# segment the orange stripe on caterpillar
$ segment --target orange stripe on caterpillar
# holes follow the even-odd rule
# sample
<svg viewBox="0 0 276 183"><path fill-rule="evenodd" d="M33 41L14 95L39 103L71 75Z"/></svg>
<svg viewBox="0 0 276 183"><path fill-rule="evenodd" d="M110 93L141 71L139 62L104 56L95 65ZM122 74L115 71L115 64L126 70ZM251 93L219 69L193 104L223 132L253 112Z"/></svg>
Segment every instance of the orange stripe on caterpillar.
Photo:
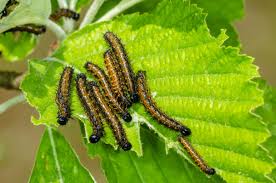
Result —
<svg viewBox="0 0 276 183"><path fill-rule="evenodd" d="M209 167L200 156L196 151L191 145L186 138L181 135L181 136L178 137L178 141L182 144L185 149L194 161L202 171L209 175L211 175L215 174L215 169Z"/></svg>
<svg viewBox="0 0 276 183"><path fill-rule="evenodd" d="M92 62L87 62L85 65L86 70L90 72L98 81L102 88L107 100L111 105L116 112L121 116L124 121L129 122L133 119L132 118L128 111L122 108L121 106L117 101L111 89L111 87L108 79L106 75L102 69L95 64L91 63Z"/></svg>
<svg viewBox="0 0 276 183"><path fill-rule="evenodd" d="M94 143L98 142L103 135L103 129L102 120L100 116L100 110L97 105L96 102L96 101L92 92L90 92L88 85L87 87L87 83L86 76L83 74L78 74L76 79L76 83L77 93L80 99L87 116L93 128L93 132L89 139L90 143Z"/></svg>
<svg viewBox="0 0 276 183"><path fill-rule="evenodd" d="M57 122L61 125L65 125L70 117L71 116L70 103L71 84L72 77L74 72L73 68L67 66L67 67L64 68L60 78L58 87L56 95L56 100L55 100L58 107L58 118Z"/></svg>
<svg viewBox="0 0 276 183"><path fill-rule="evenodd" d="M99 106L100 106L101 110L101 111L104 115L108 123L111 128L117 142L120 147L125 151L127 151L131 149L132 147L131 143L129 142L127 138L124 130L121 123L108 104L105 100L103 95L101 94L100 89L97 84L96 82L89 82L89 87L90 87L92 92L93 92Z"/></svg>
<svg viewBox="0 0 276 183"><path fill-rule="evenodd" d="M104 54L104 61L108 75L110 80L111 88L118 101L118 102L122 104L122 106L126 108L131 106L131 102L127 99L126 95L124 92L124 84L125 86L124 78L122 74L122 72L113 52L109 48Z"/></svg>
<svg viewBox="0 0 276 183"><path fill-rule="evenodd" d="M127 55L127 54L123 45L120 40L114 33L110 32L106 32L104 35L105 40L106 40L111 47L118 61L121 70L125 79L125 85L127 86L127 90L130 96L131 101L134 102L136 102L140 99L139 98L136 92L136 88L134 80L134 74L129 62Z"/></svg>
<svg viewBox="0 0 276 183"><path fill-rule="evenodd" d="M137 78L137 89L140 100L146 109L151 115L154 119L155 119L160 123L165 126L176 131L178 131L182 133L182 134L186 136L191 134L191 130L187 127L181 124L177 121L168 116L159 109L156 105L151 96L148 88L147 87L145 75L143 71L138 71Z"/></svg>

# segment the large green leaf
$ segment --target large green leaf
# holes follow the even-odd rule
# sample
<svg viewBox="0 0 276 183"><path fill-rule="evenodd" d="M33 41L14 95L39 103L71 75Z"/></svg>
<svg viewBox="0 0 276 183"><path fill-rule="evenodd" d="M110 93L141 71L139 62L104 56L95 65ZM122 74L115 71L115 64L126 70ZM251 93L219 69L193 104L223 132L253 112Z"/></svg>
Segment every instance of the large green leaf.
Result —
<svg viewBox="0 0 276 183"><path fill-rule="evenodd" d="M111 147L107 145L103 144L99 144L88 148L89 155L97 156L101 156L101 164L106 176L110 183L113 182L131 182L135 183L144 182L173 182L171 183L180 182L222 182L222 180L217 176L208 177L201 173L200 170L194 168L188 161L183 159L181 155L177 154L175 151L171 150L167 153L164 148L165 146L164 141L143 126L141 129L141 139L143 143L143 157L137 157L135 153L131 152L127 152L123 153L116 151Z"/></svg>
<svg viewBox="0 0 276 183"><path fill-rule="evenodd" d="M41 142L37 155L35 165L33 169L32 174L29 181L31 183L41 183L58 182L62 183L64 182L77 183L84 182L89 183L89 182L93 183L94 182L93 178L89 172L82 166L78 158L75 153L70 146L66 141L64 137L56 131L48 127L43 136Z"/></svg>
<svg viewBox="0 0 276 183"><path fill-rule="evenodd" d="M37 42L37 37L31 34L27 33L22 33L14 35L13 33L6 33L4 34L0 34L0 51L5 59L6 60L10 61L14 61L25 58L27 55L31 53Z"/></svg>
<svg viewBox="0 0 276 183"><path fill-rule="evenodd" d="M72 65L77 72L86 72L82 65L89 59L103 67L103 52L108 48L102 36L108 30L115 32L123 41L135 72L140 69L147 71L149 87L154 94L158 105L167 113L188 125L192 130L191 142L211 166L215 167L219 175L228 182L265 182L270 181L264 176L271 172L274 166L264 150L260 146L270 135L258 116L252 112L257 107L263 104L262 91L257 89L257 84L250 79L259 76L257 69L252 63L252 58L239 54L236 48L222 46L227 36L223 32L216 38L211 36L204 19L205 15L195 5L191 5L189 1L178 0L172 1L164 0L153 13L141 15L137 14L120 17L114 21L91 25L73 34L66 39L55 55L55 59L33 61L29 63L29 72L21 86L30 104L36 107L40 113L40 119L33 119L34 124L43 124L57 126L56 120L57 108L54 102L56 89L63 65ZM185 158L189 160L176 140L177 134L159 125L146 114L141 104L136 104L131 109L133 117L133 122L125 126L128 137L134 146L133 150L139 155L143 154L141 145L139 124L142 123L146 125L163 140L167 151L171 148L179 153ZM84 122L87 136L91 133L91 128L88 123L74 89L72 93L72 101L73 117L79 119ZM120 176L120 167L138 163L139 159L136 161L118 161L117 171L113 172L116 176ZM115 145L110 131L106 132L105 143ZM175 180L175 176L165 175L168 180ZM197 167L192 167L191 171L198 172ZM123 157L129 155L118 150ZM89 149L101 144L89 145ZM183 172L177 168L171 167L177 172ZM157 159L160 152L155 152ZM150 151L156 151L153 147ZM99 150L98 154L103 154ZM92 79L91 75L87 75Z"/></svg>

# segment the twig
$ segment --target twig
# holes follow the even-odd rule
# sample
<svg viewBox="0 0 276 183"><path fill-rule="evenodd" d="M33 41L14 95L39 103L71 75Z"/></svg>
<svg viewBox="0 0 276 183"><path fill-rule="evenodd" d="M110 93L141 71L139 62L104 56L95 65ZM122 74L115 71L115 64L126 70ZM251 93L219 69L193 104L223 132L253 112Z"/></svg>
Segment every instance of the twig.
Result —
<svg viewBox="0 0 276 183"><path fill-rule="evenodd" d="M66 0L57 0L58 2L59 7L62 8L68 8L68 5Z"/></svg>
<svg viewBox="0 0 276 183"><path fill-rule="evenodd" d="M71 0L69 6L69 7L71 10L75 10L76 9L76 5L78 0Z"/></svg>
<svg viewBox="0 0 276 183"><path fill-rule="evenodd" d="M1 104L0 105L0 114L4 113L5 111L15 105L24 101L25 101L25 98L23 94L21 94L19 95L14 97Z"/></svg>
<svg viewBox="0 0 276 183"><path fill-rule="evenodd" d="M126 1L128 0L124 0L119 3L119 4L109 11L95 22L98 22L107 21L112 19L114 17L121 13L127 9L133 6L138 3L142 2L144 0L132 0Z"/></svg>
<svg viewBox="0 0 276 183"><path fill-rule="evenodd" d="M94 19L98 11L104 2L106 0L94 0L90 7L86 13L83 20L80 25L80 28L82 28L86 25L92 22Z"/></svg>
<svg viewBox="0 0 276 183"><path fill-rule="evenodd" d="M0 87L7 89L17 89L18 91L20 83L23 77L23 75L24 74L15 72L9 71L0 71Z"/></svg>
<svg viewBox="0 0 276 183"><path fill-rule="evenodd" d="M55 33L58 39L61 40L65 39L66 35L66 34L62 28L57 24L50 20L47 20L46 25L53 33Z"/></svg>

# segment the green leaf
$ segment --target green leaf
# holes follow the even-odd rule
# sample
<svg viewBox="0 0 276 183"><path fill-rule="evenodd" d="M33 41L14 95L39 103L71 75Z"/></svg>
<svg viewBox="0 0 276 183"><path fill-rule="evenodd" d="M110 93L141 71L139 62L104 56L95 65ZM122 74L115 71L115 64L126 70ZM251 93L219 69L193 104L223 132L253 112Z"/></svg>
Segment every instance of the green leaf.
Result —
<svg viewBox="0 0 276 183"><path fill-rule="evenodd" d="M16 61L24 58L32 52L37 42L37 37L34 35L27 33L22 33L14 35L13 33L7 33L3 34L0 34L0 51L5 59L5 60L12 61Z"/></svg>
<svg viewBox="0 0 276 183"><path fill-rule="evenodd" d="M76 9L79 10L85 6L90 5L88 4L92 1L88 0L78 0L77 4L76 5Z"/></svg>
<svg viewBox="0 0 276 183"><path fill-rule="evenodd" d="M0 3L0 11L2 11L5 7L8 1L9 0L1 0Z"/></svg>
<svg viewBox="0 0 276 183"><path fill-rule="evenodd" d="M212 34L212 35L217 36L220 34L221 29L227 29L226 33L229 37L229 39L223 44L228 45L235 46L239 46L239 40L238 35L235 29L232 25L234 21L240 20L244 15L244 4L243 0L234 0L230 1L226 0L215 0L211 1L201 0L192 0L192 3L196 3L199 7L204 9L204 11L208 14L206 20L209 28Z"/></svg>
<svg viewBox="0 0 276 183"><path fill-rule="evenodd" d="M48 1L42 0L21 0L20 2L15 8L8 16L1 19L0 22L0 33L12 28L16 26L27 24L38 24L42 25L47 23L49 15L51 14L51 2L47 0Z"/></svg>
<svg viewBox="0 0 276 183"><path fill-rule="evenodd" d="M191 5L189 1L177 0L172 1L164 0L153 13L140 15L136 14L122 16L111 22L90 25L68 37L63 43L61 47L55 54L56 59L48 59L48 61L35 61L29 62L29 72L21 86L29 102L38 109L41 115L40 119L32 119L35 124L57 125L56 120L57 108L54 102L56 89L64 65L72 65L76 71L86 73L83 67L86 61L90 60L103 67L103 53L108 48L103 38L103 33L109 30L119 35L125 46L135 72L141 69L147 72L149 86L159 107L171 116L188 125L192 130L191 142L208 163L215 168L220 176L228 182L265 182L270 181L264 176L271 172L274 166L267 154L259 145L269 137L267 129L261 122L260 118L251 111L263 104L262 91L257 88L257 84L250 80L259 76L256 66L252 65L252 58L238 54L239 50L235 48L222 46L227 37L223 31L217 38L211 36L207 27L204 14L195 5ZM176 141L177 134L161 126L148 115L141 104L136 104L130 109L133 116L133 122L125 126L128 138L134 145L133 149L138 155L142 155L139 124L145 124L165 142L165 146L167 151L171 148L181 154L186 159L190 160L185 154L182 147ZM73 117L79 119L84 122L87 135L91 134L91 128L86 120L84 113L76 95L75 88L72 92L72 101ZM107 131L105 143L115 145L110 131ZM122 165L136 164L140 159L136 161L122 161ZM150 150L156 153L156 158L159 158L159 153L152 147ZM191 167L191 172L198 172L198 167ZM112 173L116 176L120 176L119 166L117 171ZM184 172L176 168L171 167L180 174ZM129 156L124 152L118 150L122 156ZM168 176L167 180L175 180L175 177ZM111 173L108 168L106 174ZM91 75L87 74L91 80ZM148 170L150 175L152 170Z"/></svg>
<svg viewBox="0 0 276 183"><path fill-rule="evenodd" d="M260 115L263 119L263 120L266 124L271 134L271 135L262 145L268 150L269 150L270 155L274 160L275 162L276 158L276 89L275 89L267 84L264 80L259 79L258 81L261 88L265 91L264 96L264 105L260 107L256 110L256 113ZM276 182L276 170L275 167L271 176Z"/></svg>
<svg viewBox="0 0 276 183"><path fill-rule="evenodd" d="M63 136L56 131L48 127L42 138L40 146L37 155L35 164L29 182L33 183L64 182L77 183L81 182L92 183L94 182L93 178L90 174L87 169L82 166L77 156Z"/></svg>
<svg viewBox="0 0 276 183"><path fill-rule="evenodd" d="M222 0L215 0L211 1L201 0L191 0L191 3L195 4L199 7L203 9L203 10L207 15L206 21L209 28L213 36L218 36L222 28L227 30L226 34L230 37L225 41L224 45L238 46L240 45L238 35L235 28L233 26L234 21L240 20L244 15L244 4L243 0L236 0L232 1ZM145 0L122 13L124 14L128 14L136 12L151 12L161 0ZM106 1L103 5L96 17L96 19L100 17L113 7L121 1L119 0L114 0L112 1Z"/></svg>
<svg viewBox="0 0 276 183"><path fill-rule="evenodd" d="M110 183L115 182L131 182L136 183L145 182L173 182L171 183L180 182L222 182L222 180L217 176L208 177L201 173L200 170L194 168L190 163L183 159L181 155L172 150L167 153L165 150L165 145L164 141L159 138L149 130L144 127L141 127L141 137L143 144L144 152L143 157L140 158L136 156L136 154L132 152L126 152L124 153L116 151L108 145L102 144L93 145L89 145L88 150L89 154L93 156L101 156L101 164L107 178Z"/></svg>

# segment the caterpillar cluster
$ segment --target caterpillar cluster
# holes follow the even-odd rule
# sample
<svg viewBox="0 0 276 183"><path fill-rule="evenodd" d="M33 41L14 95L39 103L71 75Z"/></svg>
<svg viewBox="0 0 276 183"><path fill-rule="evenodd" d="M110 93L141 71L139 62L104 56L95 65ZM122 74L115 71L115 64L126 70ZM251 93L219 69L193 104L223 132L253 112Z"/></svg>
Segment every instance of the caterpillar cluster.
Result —
<svg viewBox="0 0 276 183"><path fill-rule="evenodd" d="M25 24L23 25L17 26L10 29L4 32L4 33L11 32L26 32L37 35L42 34L46 32L46 26L44 25L29 24ZM50 15L49 19L50 19L53 21L58 21L60 18L65 17L70 18L76 21L79 19L80 16L81 15L69 9L62 8L60 9L59 9ZM14 6L12 5L17 5L18 3L17 1L13 0L9 0L6 5L4 9L0 12L0 18L4 18L2 17L8 16L8 14L11 8L9 8Z"/></svg>
<svg viewBox="0 0 276 183"><path fill-rule="evenodd" d="M157 121L164 126L180 133L178 140L201 170L207 174L211 175L215 173L214 169L209 167L203 160L187 140L185 137L191 135L191 130L186 126L182 124L178 121L170 117L162 111L158 107L152 98L146 82L146 74L144 71L140 71L135 75L132 69L125 49L119 38L113 32L105 32L104 38L110 47L103 55L103 57L107 73L97 65L91 62L85 62L84 67L88 73L92 75L97 81L88 81L84 73L77 74L76 79L76 85L77 93L88 118L91 123L93 128L93 132L89 139L91 143L97 143L104 134L102 124L102 120L105 119L112 130L118 145L125 151L130 150L132 146L128 140L123 127L118 117L119 115L125 122L129 122L133 119L127 109L134 103L140 101L143 105L148 113ZM56 97L56 102L59 110L58 115L58 120L59 124L64 125L70 117L70 87L73 73L73 69L70 67L65 67L61 76Z"/></svg>

